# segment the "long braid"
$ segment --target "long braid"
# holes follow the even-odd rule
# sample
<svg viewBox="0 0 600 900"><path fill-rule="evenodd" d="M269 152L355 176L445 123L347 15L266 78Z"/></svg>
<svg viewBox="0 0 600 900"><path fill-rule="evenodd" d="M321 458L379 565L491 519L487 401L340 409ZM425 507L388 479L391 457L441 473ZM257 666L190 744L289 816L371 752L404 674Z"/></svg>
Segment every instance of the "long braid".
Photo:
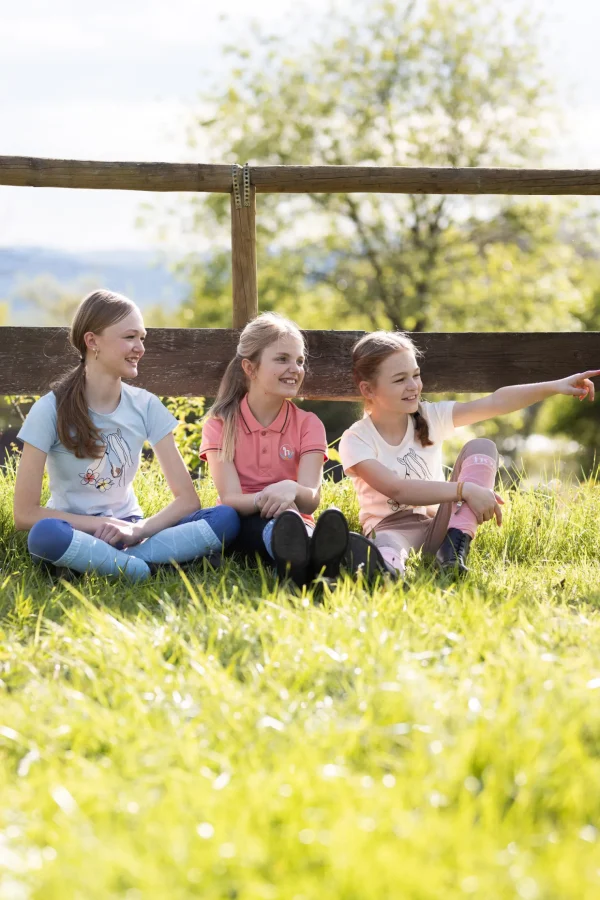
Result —
<svg viewBox="0 0 600 900"><path fill-rule="evenodd" d="M419 409L418 409L416 413L412 414L414 421L414 428L416 436L423 447L432 446L434 442L431 441L429 435L429 426L427 421Z"/></svg>

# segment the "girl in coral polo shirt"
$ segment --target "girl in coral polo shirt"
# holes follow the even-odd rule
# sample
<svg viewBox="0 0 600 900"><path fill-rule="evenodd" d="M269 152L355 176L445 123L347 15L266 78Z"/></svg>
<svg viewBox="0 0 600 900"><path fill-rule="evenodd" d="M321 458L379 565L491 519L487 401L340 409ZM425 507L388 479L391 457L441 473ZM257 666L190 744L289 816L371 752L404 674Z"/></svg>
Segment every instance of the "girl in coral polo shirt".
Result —
<svg viewBox="0 0 600 900"><path fill-rule="evenodd" d="M340 510L330 509L321 514L316 527L313 515L319 504L324 460L328 457L325 427L315 414L300 409L287 398L298 396L304 378L306 351L303 335L294 323L274 313L263 313L248 324L241 333L236 355L227 368L214 404L204 425L200 456L207 461L221 502L235 509L241 517L241 532L232 549L274 560L280 577L288 573L299 586L306 584L316 575L337 576L341 562L349 547L349 529ZM378 560L366 552L375 549L357 534L350 542L353 553L351 565L367 564L367 575Z"/></svg>

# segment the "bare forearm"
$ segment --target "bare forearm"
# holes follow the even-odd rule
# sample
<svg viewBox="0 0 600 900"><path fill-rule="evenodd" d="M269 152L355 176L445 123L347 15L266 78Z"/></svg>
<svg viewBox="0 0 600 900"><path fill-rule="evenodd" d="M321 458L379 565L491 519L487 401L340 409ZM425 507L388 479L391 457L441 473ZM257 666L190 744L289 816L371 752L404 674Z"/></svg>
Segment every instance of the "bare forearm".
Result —
<svg viewBox="0 0 600 900"><path fill-rule="evenodd" d="M493 407L493 415L501 415L520 410L556 394L556 382L546 382L502 387L497 390L488 398Z"/></svg>
<svg viewBox="0 0 600 900"><path fill-rule="evenodd" d="M306 514L312 514L317 508L320 502L320 487L313 488L298 484L296 484L296 505L299 511Z"/></svg>
<svg viewBox="0 0 600 900"><path fill-rule="evenodd" d="M233 508L242 516L249 516L260 512L256 504L256 500L258 493L247 494L239 493L232 493L220 497L222 503Z"/></svg>
<svg viewBox="0 0 600 900"><path fill-rule="evenodd" d="M431 506L446 502L453 502L459 499L459 488L455 482L415 480L402 478L385 466L375 460L367 460L345 470L352 477L357 476L373 489L399 504L413 506Z"/></svg>
<svg viewBox="0 0 600 900"><path fill-rule="evenodd" d="M75 529L92 535L100 525L114 521L111 517L93 516L74 514L46 507L37 506L22 512L14 510L15 529L19 531L24 530L30 530L39 520L51 518L67 521Z"/></svg>
<svg viewBox="0 0 600 900"><path fill-rule="evenodd" d="M201 508L200 501L196 494L194 497L186 495L175 498L163 509L154 515L145 520L143 524L143 533L145 538L149 537L159 532L176 524L183 518L187 516Z"/></svg>
<svg viewBox="0 0 600 900"><path fill-rule="evenodd" d="M387 491L381 491L402 505L421 506L426 506L438 504L444 502L453 502L458 499L456 483L439 481L415 481L396 478L390 484Z"/></svg>

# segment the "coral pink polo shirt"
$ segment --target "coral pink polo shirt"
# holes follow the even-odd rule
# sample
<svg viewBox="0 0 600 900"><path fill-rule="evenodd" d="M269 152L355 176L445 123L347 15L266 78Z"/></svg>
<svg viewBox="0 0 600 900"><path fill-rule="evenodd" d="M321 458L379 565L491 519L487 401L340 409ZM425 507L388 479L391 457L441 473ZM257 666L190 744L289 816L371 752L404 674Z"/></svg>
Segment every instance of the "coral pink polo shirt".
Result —
<svg viewBox="0 0 600 900"><path fill-rule="evenodd" d="M299 461L302 455L309 452L321 452L327 460L327 443L324 425L314 413L302 410L287 399L273 423L266 427L260 424L251 412L246 395L241 402L236 437L234 463L243 493L250 494L259 492L269 485L284 480L297 481ZM223 425L221 419L209 418L204 424L199 458L206 460L206 452L220 450ZM312 521L312 516L302 516Z"/></svg>

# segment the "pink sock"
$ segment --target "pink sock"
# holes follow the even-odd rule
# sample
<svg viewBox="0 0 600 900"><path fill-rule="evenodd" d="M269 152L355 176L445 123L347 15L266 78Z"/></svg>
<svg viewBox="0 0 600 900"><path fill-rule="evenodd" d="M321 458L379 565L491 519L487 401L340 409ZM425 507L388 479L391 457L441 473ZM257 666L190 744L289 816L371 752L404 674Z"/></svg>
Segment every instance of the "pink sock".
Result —
<svg viewBox="0 0 600 900"><path fill-rule="evenodd" d="M405 572L405 555L400 555L392 547L378 547L379 550L385 561L393 567L401 572Z"/></svg>
<svg viewBox="0 0 600 900"><path fill-rule="evenodd" d="M494 459L486 455L474 454L466 458L459 473L459 481L464 482L470 482L486 488L494 488L497 464ZM474 538L478 525L476 517L465 501L459 510L454 503L448 528L457 528Z"/></svg>

